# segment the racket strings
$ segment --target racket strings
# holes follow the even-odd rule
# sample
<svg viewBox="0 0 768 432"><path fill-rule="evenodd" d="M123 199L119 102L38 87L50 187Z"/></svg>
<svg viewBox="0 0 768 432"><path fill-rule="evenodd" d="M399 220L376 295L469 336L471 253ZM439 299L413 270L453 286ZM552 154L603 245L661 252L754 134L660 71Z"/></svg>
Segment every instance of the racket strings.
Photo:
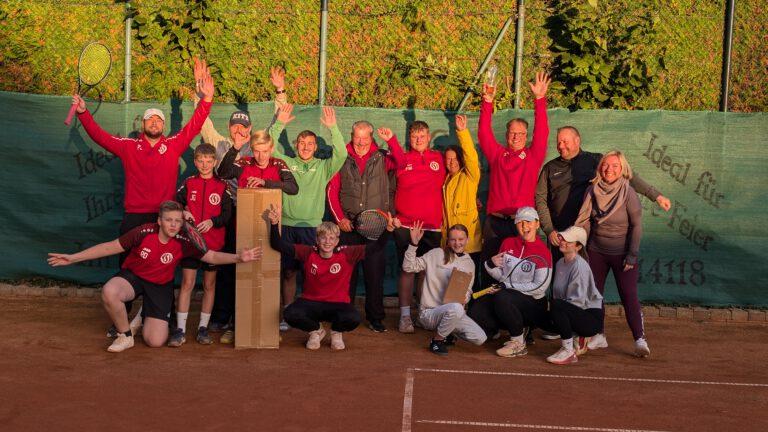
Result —
<svg viewBox="0 0 768 432"><path fill-rule="evenodd" d="M81 55L78 67L78 71L81 83L89 86L93 86L103 80L107 75L111 67L111 56L109 50L103 45L96 43L92 43L85 47Z"/></svg>
<svg viewBox="0 0 768 432"><path fill-rule="evenodd" d="M356 231L364 237L375 240L381 235L386 228L387 224L387 219L376 211L363 211L356 219Z"/></svg>

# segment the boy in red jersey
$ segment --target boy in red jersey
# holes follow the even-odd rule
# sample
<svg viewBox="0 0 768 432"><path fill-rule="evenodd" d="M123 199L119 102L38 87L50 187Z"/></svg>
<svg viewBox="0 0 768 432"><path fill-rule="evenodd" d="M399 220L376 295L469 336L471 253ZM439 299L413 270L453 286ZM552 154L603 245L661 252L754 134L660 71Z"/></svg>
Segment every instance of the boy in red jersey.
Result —
<svg viewBox="0 0 768 432"><path fill-rule="evenodd" d="M300 297L284 309L284 318L290 326L309 332L306 349L317 350L326 334L321 321L331 321L331 349L336 351L345 349L342 332L352 331L358 326L362 319L359 313L350 302L349 287L352 272L358 261L364 259L367 254L375 252L383 248L387 240L387 236L381 236L377 241L363 245L338 246L340 233L339 227L331 222L323 222L316 230L316 246L288 243L282 239L279 228L280 210L270 207L269 215L271 224L270 243L272 248L301 262L304 273L303 291ZM388 231L394 230L392 216L388 215Z"/></svg>
<svg viewBox="0 0 768 432"><path fill-rule="evenodd" d="M233 254L198 249L181 231L184 223L182 205L173 201L165 201L160 206L157 222L136 227L117 239L96 245L74 254L49 253L48 263L52 266L62 266L113 255L128 251L128 255L119 272L104 284L102 291L102 300L106 310L118 331L117 337L109 348L109 352L121 352L134 346L134 339L130 329L124 302L131 301L139 296L144 296L145 321L142 335L146 344L151 347L159 347L165 345L168 335L168 322L171 313L173 297L173 281L175 269L184 257L193 257L210 264L216 265L257 260L261 257L261 248L245 249Z"/></svg>
<svg viewBox="0 0 768 432"><path fill-rule="evenodd" d="M225 227L232 214L232 198L227 185L223 180L215 177L213 172L216 161L216 150L211 144L202 144L194 150L194 164L199 174L187 178L177 192L177 200L184 208L184 218L194 224L203 237L209 250L220 251L224 247ZM172 329L168 344L172 347L178 347L185 343L186 325L192 292L195 284L198 269L203 268L203 294L200 318L196 340L201 344L211 344L212 340L207 329L213 306L216 284L216 267L202 262L194 258L186 258L181 261L182 279L177 305L176 318L177 328Z"/></svg>
<svg viewBox="0 0 768 432"><path fill-rule="evenodd" d="M296 195L299 190L296 180L284 160L272 157L274 141L266 130L257 130L251 135L250 144L254 157L245 156L237 158L244 143L236 143L227 151L218 168L218 174L223 179L236 178L238 188L258 188L281 189L286 195Z"/></svg>
<svg viewBox="0 0 768 432"><path fill-rule="evenodd" d="M410 229L414 221L422 221L424 234L418 245L417 255L421 255L441 245L443 217L443 185L446 175L443 153L430 148L431 135L427 124L422 121L415 121L408 126L410 149L407 153L403 151L395 135L388 128L379 128L378 135L387 142L396 166L396 180L395 203L396 217L403 225L395 229L393 235L398 255L398 268L402 268L405 253L410 242ZM401 315L398 330L403 333L413 333L414 329L410 311L415 275L401 270L398 281L398 292Z"/></svg>

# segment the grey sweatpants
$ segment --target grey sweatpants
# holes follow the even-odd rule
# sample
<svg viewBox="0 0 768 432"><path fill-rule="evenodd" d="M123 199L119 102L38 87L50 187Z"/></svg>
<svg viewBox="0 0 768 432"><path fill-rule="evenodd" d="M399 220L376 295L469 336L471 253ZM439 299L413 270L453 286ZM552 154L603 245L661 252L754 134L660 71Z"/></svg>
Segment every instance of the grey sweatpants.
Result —
<svg viewBox="0 0 768 432"><path fill-rule="evenodd" d="M437 330L438 335L445 337L453 333L460 338L476 345L481 345L486 341L487 337L482 328L469 317L466 314L463 306L458 303L450 303L429 309L421 309L419 315L419 321L423 328L427 330Z"/></svg>

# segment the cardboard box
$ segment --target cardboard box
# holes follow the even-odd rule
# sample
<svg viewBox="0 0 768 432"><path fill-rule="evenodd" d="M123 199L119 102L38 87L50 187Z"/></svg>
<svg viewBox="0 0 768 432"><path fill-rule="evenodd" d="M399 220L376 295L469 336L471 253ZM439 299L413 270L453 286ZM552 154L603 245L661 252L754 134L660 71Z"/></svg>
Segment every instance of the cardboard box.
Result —
<svg viewBox="0 0 768 432"><path fill-rule="evenodd" d="M269 246L270 225L267 216L267 212L271 205L281 207L282 191L274 189L260 189L238 189L237 196L236 245L237 249L260 246L263 252L262 259L248 263L237 264L236 273L235 348L279 348L280 277L280 253Z"/></svg>
<svg viewBox="0 0 768 432"><path fill-rule="evenodd" d="M450 277L448 286L445 291L443 298L443 304L452 303L457 303L464 304L467 298L467 294L473 281L473 274L462 271L454 268Z"/></svg>

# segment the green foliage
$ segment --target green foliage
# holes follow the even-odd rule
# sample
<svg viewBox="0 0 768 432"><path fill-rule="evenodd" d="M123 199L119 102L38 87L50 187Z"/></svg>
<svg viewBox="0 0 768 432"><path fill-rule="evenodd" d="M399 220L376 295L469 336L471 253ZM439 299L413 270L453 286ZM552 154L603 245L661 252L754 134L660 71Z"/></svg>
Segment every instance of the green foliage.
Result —
<svg viewBox="0 0 768 432"><path fill-rule="evenodd" d="M658 17L653 2L629 3L592 0L559 0L554 3L553 12L548 23L552 40L551 48L555 55L553 77L568 90L568 107L581 109L610 108L626 109L643 108L636 103L640 97L648 94L664 65L665 49L656 43Z"/></svg>

